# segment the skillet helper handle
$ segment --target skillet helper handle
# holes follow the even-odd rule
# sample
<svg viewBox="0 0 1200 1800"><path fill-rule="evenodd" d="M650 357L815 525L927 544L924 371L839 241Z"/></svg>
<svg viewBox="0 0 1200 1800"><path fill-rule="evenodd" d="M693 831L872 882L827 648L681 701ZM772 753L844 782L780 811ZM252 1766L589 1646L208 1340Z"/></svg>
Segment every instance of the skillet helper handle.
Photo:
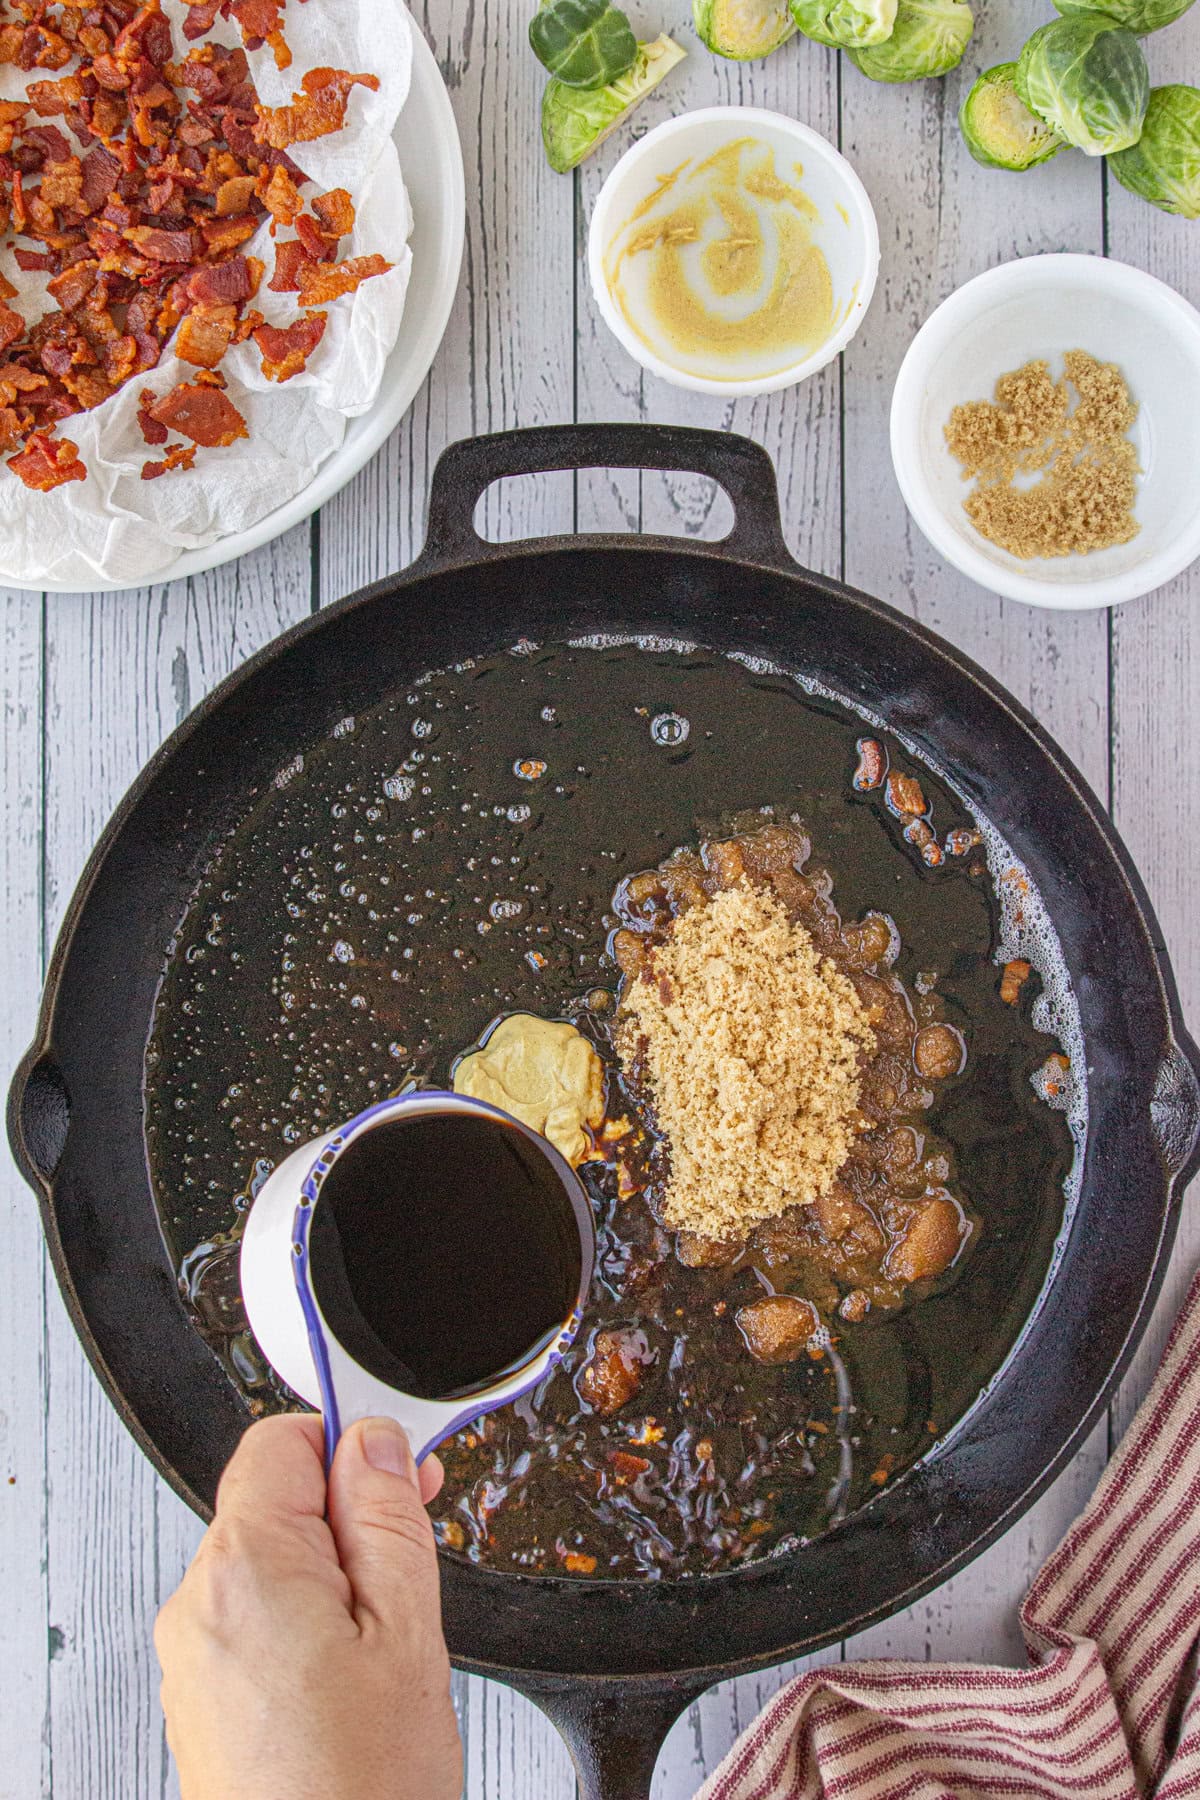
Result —
<svg viewBox="0 0 1200 1800"><path fill-rule="evenodd" d="M579 1800L649 1800L654 1770L660 1750L677 1718L710 1684L687 1677L652 1687L633 1680L626 1682L555 1681L523 1677L519 1688L545 1712L568 1746L577 1775Z"/></svg>
<svg viewBox="0 0 1200 1800"><path fill-rule="evenodd" d="M432 568L508 553L509 547L480 539L472 522L479 499L493 482L503 477L594 468L618 468L696 472L712 479L729 494L736 520L726 539L703 544L706 552L775 567L794 565L783 538L775 470L767 450L743 436L716 431L657 424L592 423L536 427L464 440L448 447L436 465L431 482L427 538L420 562Z"/></svg>

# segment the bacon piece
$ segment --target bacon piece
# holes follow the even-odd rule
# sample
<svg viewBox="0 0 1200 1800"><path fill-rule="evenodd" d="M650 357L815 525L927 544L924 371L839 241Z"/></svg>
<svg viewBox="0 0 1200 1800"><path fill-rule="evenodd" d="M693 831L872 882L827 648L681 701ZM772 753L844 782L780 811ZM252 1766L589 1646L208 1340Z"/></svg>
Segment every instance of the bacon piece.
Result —
<svg viewBox="0 0 1200 1800"><path fill-rule="evenodd" d="M225 0L185 0L188 10L183 26L184 37L191 42L204 36L212 27Z"/></svg>
<svg viewBox="0 0 1200 1800"><path fill-rule="evenodd" d="M41 153L41 160L45 163L63 163L72 158L73 153L69 142L62 130L55 125L34 125L26 128L22 134L22 149L33 148Z"/></svg>
<svg viewBox="0 0 1200 1800"><path fill-rule="evenodd" d="M103 206L116 187L121 173L121 162L111 151L101 145L96 145L88 151L82 160L82 184L80 198L87 211L92 213Z"/></svg>
<svg viewBox="0 0 1200 1800"><path fill-rule="evenodd" d="M302 214L296 221L297 236L307 256L314 262L330 262L336 260L338 239L321 230L315 219Z"/></svg>
<svg viewBox="0 0 1200 1800"><path fill-rule="evenodd" d="M277 67L282 70L290 65L292 58L281 29L281 0L232 0L228 10L238 24L247 48L255 49L266 42L272 49Z"/></svg>
<svg viewBox="0 0 1200 1800"><path fill-rule="evenodd" d="M39 199L41 203L55 209L74 208L81 197L83 177L81 160L71 155L67 160L54 162L45 168L39 190Z"/></svg>
<svg viewBox="0 0 1200 1800"><path fill-rule="evenodd" d="M0 272L0 300L7 300L16 296L18 291L17 287L12 283Z"/></svg>
<svg viewBox="0 0 1200 1800"><path fill-rule="evenodd" d="M136 370L138 362L138 342L132 335L123 334L105 347L103 358L105 376L114 390L122 386Z"/></svg>
<svg viewBox="0 0 1200 1800"><path fill-rule="evenodd" d="M252 309L240 319L235 327L232 340L234 344L242 343L256 331L259 327L265 323L264 315L259 311Z"/></svg>
<svg viewBox="0 0 1200 1800"><path fill-rule="evenodd" d="M222 181L215 194L215 210L218 217L225 217L244 213L251 203L256 185L256 177L252 175L238 175L229 177Z"/></svg>
<svg viewBox="0 0 1200 1800"><path fill-rule="evenodd" d="M189 364L208 369L215 368L229 346L236 321L236 308L232 305L216 307L199 307L185 316L181 323L174 348L177 356Z"/></svg>
<svg viewBox="0 0 1200 1800"><path fill-rule="evenodd" d="M206 384L182 383L159 400L151 410L153 416L159 423L205 447L227 447L240 438L248 436L245 420L225 394Z"/></svg>
<svg viewBox="0 0 1200 1800"><path fill-rule="evenodd" d="M310 266L300 272L300 305L307 307L326 303L346 293L355 291L363 281L387 272L394 266L379 253L349 259L339 264Z"/></svg>
<svg viewBox="0 0 1200 1800"><path fill-rule="evenodd" d="M260 218L252 214L243 215L206 222L201 228L209 253L216 254L235 249L254 235L260 222Z"/></svg>
<svg viewBox="0 0 1200 1800"><path fill-rule="evenodd" d="M303 204L298 188L288 172L282 165L275 165L259 179L257 189L260 200L277 223L289 227L295 223Z"/></svg>
<svg viewBox="0 0 1200 1800"><path fill-rule="evenodd" d="M9 59L15 61L18 67L26 71L39 67L55 70L62 68L71 60L74 54L72 46L58 33L40 24L31 24L24 29L16 56Z"/></svg>
<svg viewBox="0 0 1200 1800"><path fill-rule="evenodd" d="M70 313L83 304L95 286L99 270L98 263L93 260L84 260L73 265L47 282L47 290L63 313Z"/></svg>
<svg viewBox="0 0 1200 1800"><path fill-rule="evenodd" d="M252 297L257 290L258 282L255 278L255 260L238 255L217 264L200 266L186 280L187 300L196 305L237 303Z"/></svg>
<svg viewBox="0 0 1200 1800"><path fill-rule="evenodd" d="M275 262L273 276L268 285L269 289L276 292L300 292L303 271L314 266L299 240L292 239L277 243L275 249Z"/></svg>
<svg viewBox="0 0 1200 1800"><path fill-rule="evenodd" d="M316 312L299 318L284 329L265 324L254 330L254 340L262 354L262 370L268 381L285 382L305 367L308 359L324 334L327 316L324 312Z"/></svg>
<svg viewBox="0 0 1200 1800"><path fill-rule="evenodd" d="M337 188L325 194L314 196L311 201L311 209L326 234L337 239L349 233L354 225L356 213L350 194L343 188Z"/></svg>
<svg viewBox="0 0 1200 1800"><path fill-rule="evenodd" d="M18 245L14 251L15 260L21 269L28 272L39 271L54 271L56 267L56 259L52 254L29 251Z"/></svg>
<svg viewBox="0 0 1200 1800"><path fill-rule="evenodd" d="M26 90L28 100L37 114L43 117L61 115L78 106L85 93L83 78L79 75L69 75L55 81L45 80L31 82Z"/></svg>
<svg viewBox="0 0 1200 1800"><path fill-rule="evenodd" d="M143 464L141 471L141 480L151 480L178 469L189 470L193 467L197 452L196 445L174 444L168 449L165 459L158 461L148 461Z"/></svg>
<svg viewBox="0 0 1200 1800"><path fill-rule="evenodd" d="M302 79L300 92L294 93L290 105L273 109L256 103L258 123L253 130L258 142L283 150L292 143L311 141L339 130L344 124L351 88L358 84L377 92L380 83L376 76L321 67L307 72Z"/></svg>
<svg viewBox="0 0 1200 1800"><path fill-rule="evenodd" d="M54 440L46 432L36 431L30 435L24 451L9 459L8 465L30 489L46 492L68 482L87 479L87 469L78 458L78 446L68 439Z"/></svg>
<svg viewBox="0 0 1200 1800"><path fill-rule="evenodd" d="M166 443L169 434L167 428L154 417L153 409L158 403L159 398L152 390L144 389L139 396L139 406L136 415L145 443L156 446Z"/></svg>
<svg viewBox="0 0 1200 1800"><path fill-rule="evenodd" d="M5 305L0 305L0 354L25 334L25 321L19 313Z"/></svg>
<svg viewBox="0 0 1200 1800"><path fill-rule="evenodd" d="M169 231L157 227L134 226L126 229L124 236L141 252L159 262L189 264L194 260L195 246L191 230Z"/></svg>
<svg viewBox="0 0 1200 1800"><path fill-rule="evenodd" d="M29 415L18 413L12 406L2 406L0 410L0 451L10 449L27 428Z"/></svg>

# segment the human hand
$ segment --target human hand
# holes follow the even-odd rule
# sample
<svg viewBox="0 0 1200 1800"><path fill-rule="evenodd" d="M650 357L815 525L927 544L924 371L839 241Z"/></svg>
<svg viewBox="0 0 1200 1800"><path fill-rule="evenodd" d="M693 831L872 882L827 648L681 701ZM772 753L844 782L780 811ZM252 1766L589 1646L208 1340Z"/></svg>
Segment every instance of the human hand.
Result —
<svg viewBox="0 0 1200 1800"><path fill-rule="evenodd" d="M442 1633L435 1545L425 1506L441 1486L441 1466L431 1457L417 1473L403 1428L388 1419L364 1420L345 1433L337 1448L326 1496L320 1419L296 1414L266 1419L247 1430L221 1481L214 1520L179 1589L159 1613L155 1632L168 1740L179 1769L183 1800L458 1800L462 1785L461 1749L449 1689L449 1662Z"/></svg>

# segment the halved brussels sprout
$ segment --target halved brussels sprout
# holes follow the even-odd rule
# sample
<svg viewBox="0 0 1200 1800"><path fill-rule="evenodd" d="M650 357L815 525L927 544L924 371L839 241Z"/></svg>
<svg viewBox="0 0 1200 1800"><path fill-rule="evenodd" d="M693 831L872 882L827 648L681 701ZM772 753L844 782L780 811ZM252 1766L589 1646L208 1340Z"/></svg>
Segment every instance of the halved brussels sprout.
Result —
<svg viewBox="0 0 1200 1800"><path fill-rule="evenodd" d="M685 51L666 34L651 42L639 44L636 60L630 71L611 84L595 89L572 88L553 78L548 82L543 97L541 115L543 142L549 164L556 172L567 173L591 153L685 56Z"/></svg>
<svg viewBox="0 0 1200 1800"><path fill-rule="evenodd" d="M530 21L528 35L533 52L552 75L566 85L588 89L600 88L625 75L635 62L638 45L627 16L608 0L546 0Z"/></svg>
<svg viewBox="0 0 1200 1800"><path fill-rule="evenodd" d="M1190 219L1200 218L1200 89L1184 84L1170 84L1152 90L1139 143L1110 157L1108 165L1119 182L1130 191L1163 210Z"/></svg>
<svg viewBox="0 0 1200 1800"><path fill-rule="evenodd" d="M790 0L792 17L803 34L822 44L849 49L870 47L887 41L893 33L899 0Z"/></svg>
<svg viewBox="0 0 1200 1800"><path fill-rule="evenodd" d="M892 35L881 45L848 51L851 60L869 79L896 84L945 74L960 62L973 31L974 21L970 6L963 0L900 0Z"/></svg>
<svg viewBox="0 0 1200 1800"><path fill-rule="evenodd" d="M1025 106L1014 86L1015 63L1004 63L979 75L960 108L960 126L970 153L981 165L1020 172L1051 159L1066 142Z"/></svg>
<svg viewBox="0 0 1200 1800"><path fill-rule="evenodd" d="M1092 13L1057 19L1038 29L1024 46L1016 65L1015 86L1023 102L1061 137L1090 156L1113 153L1138 142L1149 97L1149 73L1138 38L1103 15Z"/></svg>
<svg viewBox="0 0 1200 1800"><path fill-rule="evenodd" d="M1054 0L1055 9L1064 16L1088 13L1100 13L1138 35L1145 35L1169 25L1182 16L1193 5L1193 0Z"/></svg>
<svg viewBox="0 0 1200 1800"><path fill-rule="evenodd" d="M693 17L697 34L709 49L728 60L751 60L766 57L794 34L796 28L788 9L787 0L693 0Z"/></svg>

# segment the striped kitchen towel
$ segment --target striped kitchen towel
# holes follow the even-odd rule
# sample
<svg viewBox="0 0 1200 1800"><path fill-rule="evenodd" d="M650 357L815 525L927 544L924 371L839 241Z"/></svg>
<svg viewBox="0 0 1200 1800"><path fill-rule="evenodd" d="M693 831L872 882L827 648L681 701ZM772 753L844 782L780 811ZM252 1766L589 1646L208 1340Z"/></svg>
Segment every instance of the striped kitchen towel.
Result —
<svg viewBox="0 0 1200 1800"><path fill-rule="evenodd" d="M705 1784L696 1800L958 1800L1011 1795L1030 1800L1169 1800L1200 1793L1200 1692L1196 1678L1200 1627L1200 1274L1196 1275L1153 1386L1087 1508L1043 1567L1020 1612L1031 1666L1023 1669L881 1661L834 1665L800 1677L782 1689Z"/></svg>

